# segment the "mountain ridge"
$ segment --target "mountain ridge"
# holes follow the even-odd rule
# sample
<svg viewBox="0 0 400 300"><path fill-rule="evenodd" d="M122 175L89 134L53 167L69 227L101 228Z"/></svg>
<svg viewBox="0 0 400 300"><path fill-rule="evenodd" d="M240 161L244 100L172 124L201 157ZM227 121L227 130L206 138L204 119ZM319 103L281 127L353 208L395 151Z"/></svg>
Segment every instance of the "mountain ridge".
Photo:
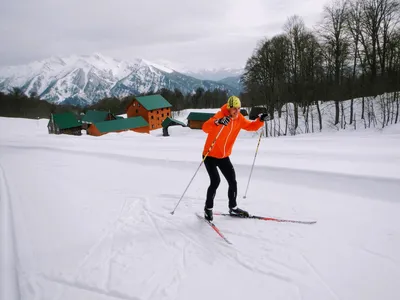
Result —
<svg viewBox="0 0 400 300"><path fill-rule="evenodd" d="M107 97L115 97L120 98L127 96L160 91L163 87L172 90L176 88L185 93L191 93L200 87L206 90L218 89L226 90L228 94L240 94L240 87L216 81L199 79L144 59L135 59L131 62L120 60L105 56L99 53L88 55L73 55L65 57L52 56L45 59L18 66L12 66L0 68L0 91L6 92L14 87L18 87L27 95L35 94L51 103L67 103L79 105L89 105Z"/></svg>

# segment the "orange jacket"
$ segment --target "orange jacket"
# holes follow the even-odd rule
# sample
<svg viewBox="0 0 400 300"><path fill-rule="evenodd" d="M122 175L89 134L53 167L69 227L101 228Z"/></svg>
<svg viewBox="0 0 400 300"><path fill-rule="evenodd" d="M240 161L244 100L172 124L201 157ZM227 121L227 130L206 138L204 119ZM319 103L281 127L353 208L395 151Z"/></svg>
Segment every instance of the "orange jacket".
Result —
<svg viewBox="0 0 400 300"><path fill-rule="evenodd" d="M215 123L216 120L229 115L229 112L226 104L221 107L221 110L203 124L202 129L204 132L208 134L204 147L203 151L203 155L206 155L213 141L220 131L222 127L224 127L221 132L213 147L208 155L213 157L220 158L228 157L231 153L234 143L241 129L249 131L256 131L263 126L264 122L260 121L259 118L253 121L247 120L240 112L235 120L232 118L227 126L221 124L217 125Z"/></svg>

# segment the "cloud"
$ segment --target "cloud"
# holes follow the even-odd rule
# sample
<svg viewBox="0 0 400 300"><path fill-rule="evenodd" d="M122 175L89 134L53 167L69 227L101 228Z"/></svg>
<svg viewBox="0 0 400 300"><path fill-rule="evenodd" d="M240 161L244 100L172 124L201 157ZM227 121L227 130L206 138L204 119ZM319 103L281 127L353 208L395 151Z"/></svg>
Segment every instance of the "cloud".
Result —
<svg viewBox="0 0 400 300"><path fill-rule="evenodd" d="M307 25L311 25L322 11L321 1L315 0L298 1L290 0L233 0L211 0L193 1L179 0L161 1L151 0L147 1L127 0L84 0L55 1L49 0L18 0L5 2L0 12L0 34L3 46L0 50L0 65L26 63L31 60L42 59L52 55L62 56L66 55L99 52L122 59L141 57L151 60L166 60L182 64L193 68L219 66L242 66L260 39L266 36L275 34L281 31L284 23L290 15L297 14L304 17Z"/></svg>

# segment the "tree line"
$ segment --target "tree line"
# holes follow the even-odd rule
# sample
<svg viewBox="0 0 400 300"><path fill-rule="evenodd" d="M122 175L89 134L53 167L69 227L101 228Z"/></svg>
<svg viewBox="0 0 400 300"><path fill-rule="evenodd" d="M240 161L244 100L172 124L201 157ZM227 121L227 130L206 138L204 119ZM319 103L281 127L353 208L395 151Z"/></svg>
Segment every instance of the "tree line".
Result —
<svg viewBox="0 0 400 300"><path fill-rule="evenodd" d="M128 96L121 99L113 97L103 99L98 102L83 107L63 104L55 104L39 98L34 92L28 96L23 93L22 89L18 88L13 88L8 94L0 92L0 116L11 117L36 118L48 118L53 113L60 113L70 111L77 115L85 113L89 110L99 110L108 111L116 115L125 114L128 106L134 96ZM179 89L169 90L165 88L157 92L144 93L136 96L142 96L156 94L161 94L172 105L171 110L176 111L189 108L219 107L223 105L228 97L228 93L223 90L206 90L199 88L192 93L183 94Z"/></svg>
<svg viewBox="0 0 400 300"><path fill-rule="evenodd" d="M400 2L396 0L335 0L324 6L320 22L312 30L306 27L302 18L296 15L287 19L281 34L260 41L253 53L246 63L245 71L241 79L246 91L242 96L248 105L263 105L269 112L272 117L277 110L279 118L289 102L293 105L294 121L294 131L298 127L299 109L302 109L303 115L308 115L310 105L316 106L320 126L322 130L322 117L319 105L320 101L332 101L335 105L334 126L341 122L341 111L343 111L343 100L351 99L349 124L353 124L353 99L362 97L362 119L366 118L364 98L392 92L390 97L381 98L386 125L394 116L397 124L399 111L400 63Z"/></svg>

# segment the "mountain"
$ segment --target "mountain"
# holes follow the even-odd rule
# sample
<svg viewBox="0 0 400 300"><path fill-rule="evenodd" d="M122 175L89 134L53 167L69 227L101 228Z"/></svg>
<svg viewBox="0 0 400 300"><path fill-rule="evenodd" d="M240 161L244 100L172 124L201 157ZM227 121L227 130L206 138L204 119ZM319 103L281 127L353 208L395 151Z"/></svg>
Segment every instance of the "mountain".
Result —
<svg viewBox="0 0 400 300"><path fill-rule="evenodd" d="M153 63L143 59L136 59L131 62L118 60L96 53L91 55L77 55L66 57L51 57L47 59L33 62L27 65L6 67L0 69L0 91L7 92L14 87L20 87L26 95L37 94L41 98L53 103L67 103L77 105L87 105L96 102L105 97L116 97L120 98L129 95L136 95L149 92L156 92L163 88L172 89L178 88L184 93L194 92L199 87L206 89L224 89L230 94L236 94L240 92L238 87L211 80L203 80L184 74L175 71L158 64Z"/></svg>
<svg viewBox="0 0 400 300"><path fill-rule="evenodd" d="M239 76L243 73L243 69L235 68L214 68L212 69L202 69L186 71L182 72L185 74L202 80L208 80L219 81L225 78L230 77L234 77Z"/></svg>
<svg viewBox="0 0 400 300"><path fill-rule="evenodd" d="M241 90L243 90L243 86L241 82L240 81L241 75L237 75L239 76L233 76L224 78L220 80L218 80L219 83L237 87Z"/></svg>

